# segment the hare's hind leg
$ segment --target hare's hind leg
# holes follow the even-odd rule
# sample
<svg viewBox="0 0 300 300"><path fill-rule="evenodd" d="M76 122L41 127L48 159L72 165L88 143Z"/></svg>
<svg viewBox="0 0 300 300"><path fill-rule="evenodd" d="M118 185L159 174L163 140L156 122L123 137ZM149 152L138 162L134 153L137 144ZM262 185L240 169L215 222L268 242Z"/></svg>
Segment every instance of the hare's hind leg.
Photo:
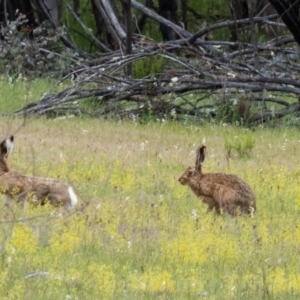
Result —
<svg viewBox="0 0 300 300"><path fill-rule="evenodd" d="M6 199L4 205L11 209L11 205L13 201L13 200L12 196L8 194L7 196L6 194Z"/></svg>
<svg viewBox="0 0 300 300"><path fill-rule="evenodd" d="M4 205L2 206L2 210L5 207L10 211L14 219L15 218L16 218L15 212L12 207L12 204L14 200L12 196L9 193L8 195L7 193L6 198Z"/></svg>
<svg viewBox="0 0 300 300"><path fill-rule="evenodd" d="M241 206L240 209L241 213L242 213L246 215L253 216L255 214L256 210L256 209L255 205L248 205L246 206Z"/></svg>
<svg viewBox="0 0 300 300"><path fill-rule="evenodd" d="M228 205L228 203L224 205L223 210L223 211L227 213L233 217L235 217L242 214L241 208L238 206L234 204L229 203Z"/></svg>
<svg viewBox="0 0 300 300"><path fill-rule="evenodd" d="M216 214L220 215L220 207L218 203L216 202L215 208Z"/></svg>

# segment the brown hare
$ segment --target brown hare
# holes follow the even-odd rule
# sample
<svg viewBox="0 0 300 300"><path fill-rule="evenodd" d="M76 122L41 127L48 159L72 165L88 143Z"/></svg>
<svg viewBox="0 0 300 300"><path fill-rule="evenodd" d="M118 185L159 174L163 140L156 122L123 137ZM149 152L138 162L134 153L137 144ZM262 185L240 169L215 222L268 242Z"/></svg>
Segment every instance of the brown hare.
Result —
<svg viewBox="0 0 300 300"><path fill-rule="evenodd" d="M250 186L236 175L221 173L210 173L204 174L202 171L202 163L204 163L206 147L201 145L197 150L195 167L191 167L187 168L183 175L179 178L179 182L183 185L189 185L190 187L197 197L201 197L203 202L208 205L207 212L211 211L215 208L216 213L220 215L220 209L228 213L233 216L235 216L240 213L245 214L253 214L256 210L256 198Z"/></svg>
<svg viewBox="0 0 300 300"><path fill-rule="evenodd" d="M6 205L9 205L12 200L15 199L24 203L28 197L32 197L31 200L43 205L47 201L54 205L62 205L67 208L73 208L77 203L77 197L72 187L65 183L56 179L32 176L27 176L15 171L9 169L7 161L9 153L13 150L14 137L10 136L8 139L4 139L0 144L0 193L7 195Z"/></svg>

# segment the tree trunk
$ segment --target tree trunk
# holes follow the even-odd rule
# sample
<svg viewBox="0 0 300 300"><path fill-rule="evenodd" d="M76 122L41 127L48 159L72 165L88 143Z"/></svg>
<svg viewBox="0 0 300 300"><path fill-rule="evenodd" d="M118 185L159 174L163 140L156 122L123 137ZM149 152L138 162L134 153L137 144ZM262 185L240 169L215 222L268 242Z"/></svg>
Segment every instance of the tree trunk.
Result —
<svg viewBox="0 0 300 300"><path fill-rule="evenodd" d="M188 0L181 0L181 16L183 25L185 30L188 30L187 13L188 6L187 4Z"/></svg>
<svg viewBox="0 0 300 300"><path fill-rule="evenodd" d="M74 12L78 15L76 16L80 16L81 12L80 5L80 1L78 0L73 0L73 6Z"/></svg>
<svg viewBox="0 0 300 300"><path fill-rule="evenodd" d="M231 16L232 20L238 20L242 19L249 18L248 3L244 0L228 0L228 2L230 9ZM241 26L241 25L234 24L233 26L230 26L230 41L233 42L238 42L239 40L238 31ZM236 51L236 47L232 49Z"/></svg>
<svg viewBox="0 0 300 300"><path fill-rule="evenodd" d="M126 39L126 34L122 27L120 23L120 19L117 15L116 7L114 1L110 0L93 0L94 6L93 8L99 11L96 15L101 16L101 23L105 25L104 30L105 35L108 36L107 33L109 33L109 35L112 39L112 49L116 50L124 47ZM99 28L98 26L99 34L103 32L103 25ZM109 44L104 42L107 46Z"/></svg>
<svg viewBox="0 0 300 300"><path fill-rule="evenodd" d="M177 9L177 0L159 0L159 14L168 20L175 24L178 24ZM160 28L162 35L164 41L175 40L177 39L177 34L171 28L161 24Z"/></svg>
<svg viewBox="0 0 300 300"><path fill-rule="evenodd" d="M147 20L147 15L143 13L142 14L138 22L137 27L135 30L136 35L137 34L141 34L141 33L143 30ZM150 8L154 7L153 6L153 0L146 0L145 3L145 7Z"/></svg>
<svg viewBox="0 0 300 300"><path fill-rule="evenodd" d="M300 45L300 30L299 32L300 24L300 2L297 0L269 0L269 1L276 10L284 23L285 23L288 28L293 35L298 44Z"/></svg>
<svg viewBox="0 0 300 300"><path fill-rule="evenodd" d="M106 25L103 17L100 11L97 7L95 3L95 0L92 0L91 2L97 30L97 34L96 34L99 38L99 40L105 44L108 48L113 49L117 49L118 47L118 45L116 45L115 41L112 35L109 31L107 26Z"/></svg>
<svg viewBox="0 0 300 300"><path fill-rule="evenodd" d="M269 38L273 38L278 37L278 36L283 34L283 27L279 25L280 20L279 15L276 21L275 19L272 24L264 25L258 24L258 29L260 34L266 35ZM257 16L268 16L277 13L277 12L274 8L270 3L269 0L259 0L261 1L256 1L256 8Z"/></svg>
<svg viewBox="0 0 300 300"><path fill-rule="evenodd" d="M131 0L121 0L125 17L126 29L126 55L128 55L132 54L132 32L131 21L132 17L131 10ZM128 77L132 77L132 63L130 63L126 66L126 70L125 73Z"/></svg>

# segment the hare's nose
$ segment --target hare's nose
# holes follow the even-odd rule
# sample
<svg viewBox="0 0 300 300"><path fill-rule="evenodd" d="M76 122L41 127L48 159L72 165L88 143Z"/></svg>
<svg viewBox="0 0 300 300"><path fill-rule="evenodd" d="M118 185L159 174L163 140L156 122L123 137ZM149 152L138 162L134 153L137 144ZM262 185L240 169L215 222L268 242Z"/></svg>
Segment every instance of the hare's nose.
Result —
<svg viewBox="0 0 300 300"><path fill-rule="evenodd" d="M181 178L179 178L178 181L181 182Z"/></svg>

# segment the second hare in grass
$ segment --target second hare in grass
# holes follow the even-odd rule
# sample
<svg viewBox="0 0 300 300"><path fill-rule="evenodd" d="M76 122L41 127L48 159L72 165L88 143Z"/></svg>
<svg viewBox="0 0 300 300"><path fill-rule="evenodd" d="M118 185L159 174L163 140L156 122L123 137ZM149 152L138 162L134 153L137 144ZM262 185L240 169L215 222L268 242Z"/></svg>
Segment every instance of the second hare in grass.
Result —
<svg viewBox="0 0 300 300"><path fill-rule="evenodd" d="M14 137L10 135L10 137L0 142L0 193L5 194L6 196L6 203L8 206L13 199L24 203L28 198L32 198L33 201L43 205L47 200L53 205L62 205L67 208L72 208L76 206L77 202L77 197L72 187L67 183L51 178L24 175L18 172L9 169L7 161L9 153L13 150Z"/></svg>
<svg viewBox="0 0 300 300"><path fill-rule="evenodd" d="M253 214L256 210L256 198L250 186L244 181L235 175L222 173L202 173L202 163L204 163L206 147L201 145L197 150L195 167L188 167L179 179L179 182L183 185L188 185L196 195L198 197L202 198L202 201L208 205L207 211L211 211L215 208L216 212L220 215L220 209L228 213L233 216L240 214Z"/></svg>

